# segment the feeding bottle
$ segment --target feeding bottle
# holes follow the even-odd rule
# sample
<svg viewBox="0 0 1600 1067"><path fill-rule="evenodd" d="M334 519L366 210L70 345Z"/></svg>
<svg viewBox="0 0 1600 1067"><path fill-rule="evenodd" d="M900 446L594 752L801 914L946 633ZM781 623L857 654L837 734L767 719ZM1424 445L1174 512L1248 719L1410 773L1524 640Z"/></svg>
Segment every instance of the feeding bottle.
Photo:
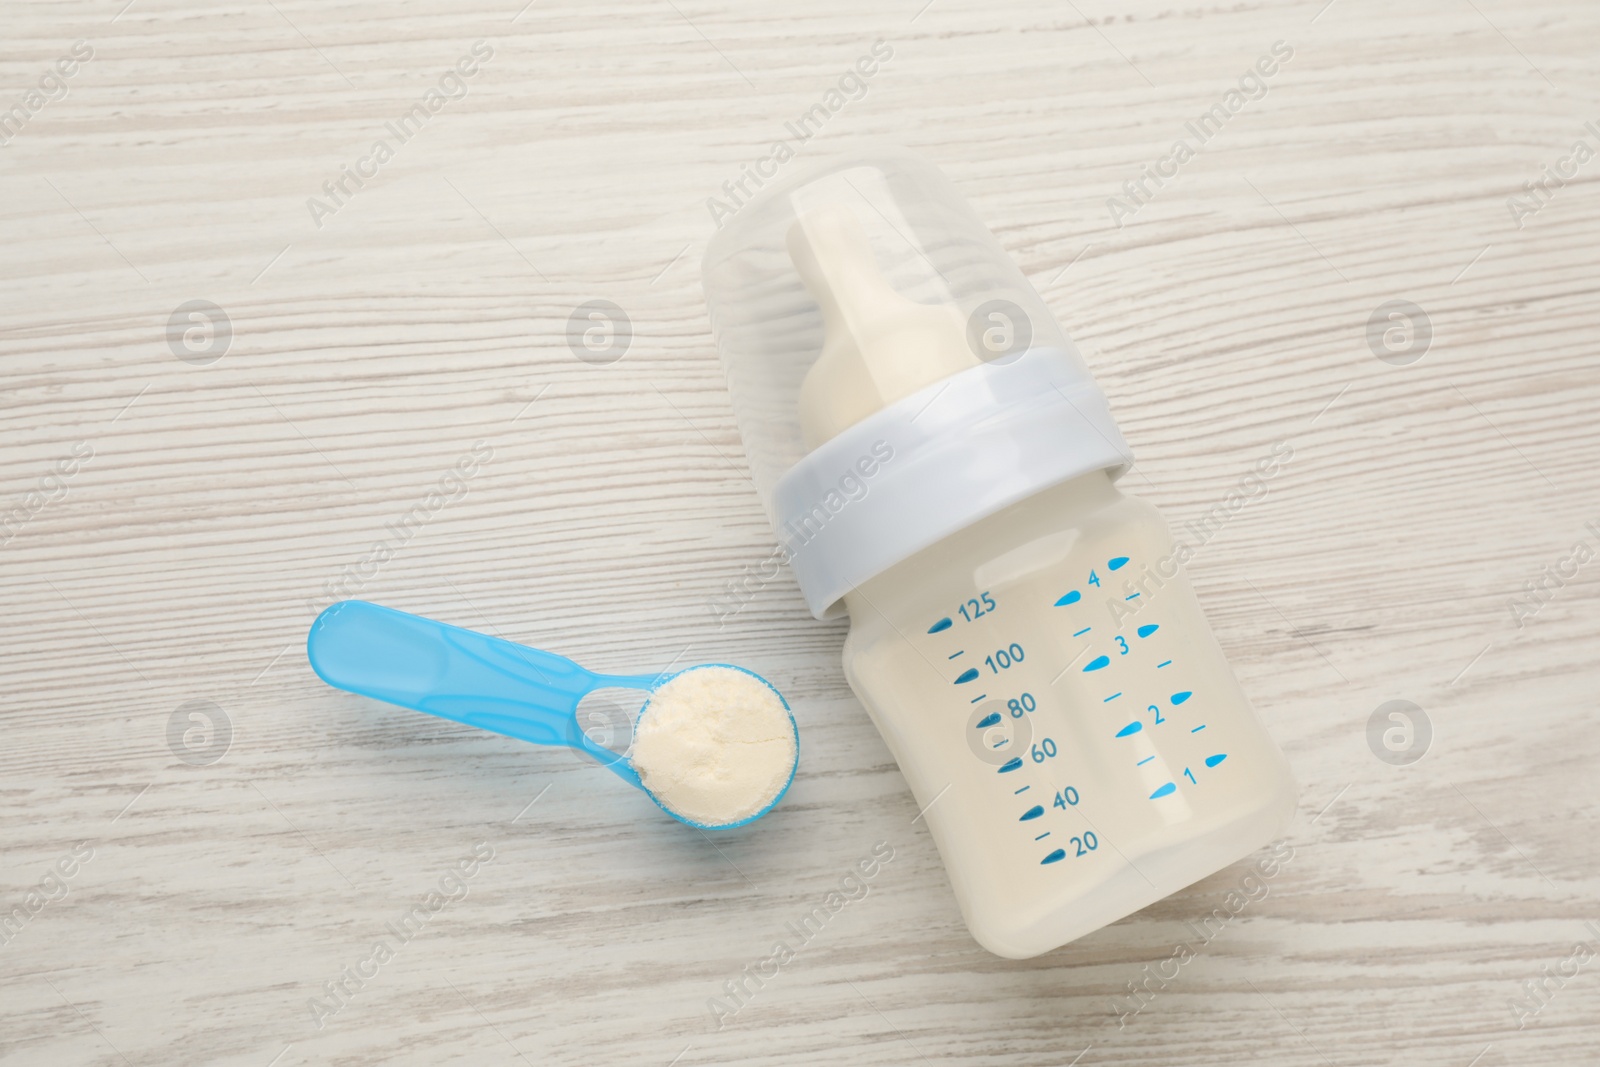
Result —
<svg viewBox="0 0 1600 1067"><path fill-rule="evenodd" d="M1098 929L1247 855L1285 829L1297 799L1289 768L1237 684L1183 571L1188 550L1175 544L1157 510L1116 487L1132 457L1101 392L1063 331L993 236L939 172L913 159L893 155L842 164L766 190L729 219L710 244L702 270L712 325L755 480L787 560L815 617L851 620L843 657L846 677L895 756L941 854L970 932L989 951L1012 958L1031 957Z"/></svg>

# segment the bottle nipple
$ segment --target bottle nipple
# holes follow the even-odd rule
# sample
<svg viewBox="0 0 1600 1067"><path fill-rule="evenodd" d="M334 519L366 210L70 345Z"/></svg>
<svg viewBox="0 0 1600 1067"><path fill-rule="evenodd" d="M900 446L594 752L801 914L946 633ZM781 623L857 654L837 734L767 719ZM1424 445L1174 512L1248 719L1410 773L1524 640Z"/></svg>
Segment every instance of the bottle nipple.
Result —
<svg viewBox="0 0 1600 1067"><path fill-rule="evenodd" d="M821 309L824 326L824 347L800 386L799 403L801 427L808 448L813 449L864 418L934 382L981 363L967 343L964 318L955 304L924 304L903 297L883 276L863 226L850 208L835 203L799 216L785 238L789 253L808 290Z"/></svg>

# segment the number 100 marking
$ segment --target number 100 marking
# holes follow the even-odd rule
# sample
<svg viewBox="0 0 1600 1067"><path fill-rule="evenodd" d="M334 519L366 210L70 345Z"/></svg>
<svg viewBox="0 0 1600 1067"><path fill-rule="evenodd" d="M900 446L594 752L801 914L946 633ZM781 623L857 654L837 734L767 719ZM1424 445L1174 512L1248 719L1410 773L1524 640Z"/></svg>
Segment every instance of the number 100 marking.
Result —
<svg viewBox="0 0 1600 1067"><path fill-rule="evenodd" d="M1022 646L1018 643L1012 643L1008 648L1000 649L985 658L985 662L992 673L997 673L1023 661L1024 653Z"/></svg>

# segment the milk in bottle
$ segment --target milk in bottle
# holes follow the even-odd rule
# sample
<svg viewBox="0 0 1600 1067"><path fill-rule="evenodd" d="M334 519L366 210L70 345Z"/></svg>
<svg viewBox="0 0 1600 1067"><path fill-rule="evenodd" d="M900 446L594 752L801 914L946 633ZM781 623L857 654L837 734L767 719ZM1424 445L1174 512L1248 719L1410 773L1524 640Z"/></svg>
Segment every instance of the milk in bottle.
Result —
<svg viewBox="0 0 1600 1067"><path fill-rule="evenodd" d="M708 250L703 273L712 321L756 483L811 611L821 619L849 614L844 673L896 758L942 856L969 929L990 952L1018 958L1036 955L1095 930L1245 856L1284 829L1296 803L1288 766L1236 683L1182 569L1187 557L1156 510L1115 486L1132 459L1101 392L1059 326L992 236L938 171L902 156L845 163L766 191L727 222Z"/></svg>

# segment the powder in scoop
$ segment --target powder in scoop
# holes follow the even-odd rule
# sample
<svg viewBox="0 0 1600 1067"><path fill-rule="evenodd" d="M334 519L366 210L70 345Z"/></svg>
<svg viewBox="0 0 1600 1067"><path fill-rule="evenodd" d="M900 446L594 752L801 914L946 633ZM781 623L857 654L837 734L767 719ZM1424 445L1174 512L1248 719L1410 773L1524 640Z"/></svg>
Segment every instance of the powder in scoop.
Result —
<svg viewBox="0 0 1600 1067"><path fill-rule="evenodd" d="M778 693L756 675L733 667L705 666L685 670L654 690L637 726L631 762L646 788L666 808L687 820L709 826L726 825L751 817L772 803L785 789L796 763L797 743L792 718Z"/></svg>

